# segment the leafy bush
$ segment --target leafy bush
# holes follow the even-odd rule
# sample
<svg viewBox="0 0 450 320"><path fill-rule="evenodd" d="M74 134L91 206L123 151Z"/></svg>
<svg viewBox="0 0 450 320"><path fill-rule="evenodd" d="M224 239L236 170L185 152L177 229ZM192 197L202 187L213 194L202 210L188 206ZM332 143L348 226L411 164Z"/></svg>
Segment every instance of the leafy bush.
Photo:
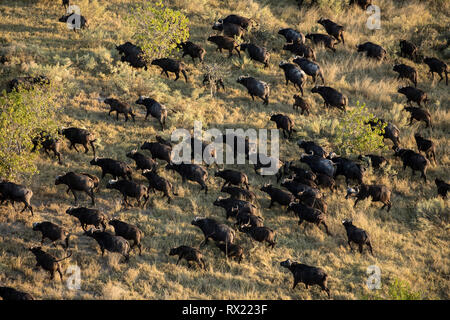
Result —
<svg viewBox="0 0 450 320"><path fill-rule="evenodd" d="M383 142L384 129L386 125L380 123L373 127L371 127L368 123L371 119L378 123L378 119L370 112L369 113L364 103L360 106L358 101L357 107L348 111L343 115L335 129L335 144L340 154L360 154L373 152L381 148L386 148Z"/></svg>
<svg viewBox="0 0 450 320"><path fill-rule="evenodd" d="M412 291L410 285L406 282L396 278L387 285L387 292L377 292L362 296L362 299L367 300L421 300L422 296L420 292L416 292Z"/></svg>
<svg viewBox="0 0 450 320"><path fill-rule="evenodd" d="M137 43L141 47L144 52L144 58L148 61L155 59L169 56L176 47L178 43L185 41L189 38L189 26L188 28L189 19L179 11L165 7L161 1L155 4L150 1L147 1L136 7L131 15L127 18L134 32L134 37Z"/></svg>
<svg viewBox="0 0 450 320"><path fill-rule="evenodd" d="M421 298L421 293L412 291L409 284L405 282L398 279L394 279L394 280L389 286L388 291L388 295L389 299L394 300L420 300Z"/></svg>
<svg viewBox="0 0 450 320"><path fill-rule="evenodd" d="M0 177L8 179L15 178L20 175L32 175L38 171L34 163L37 153L31 153L33 147L32 138L41 130L45 130L50 133L56 133L56 125L53 119L56 110L53 97L46 88L38 88L28 91L24 90L14 91L7 94L5 91L0 97Z"/></svg>

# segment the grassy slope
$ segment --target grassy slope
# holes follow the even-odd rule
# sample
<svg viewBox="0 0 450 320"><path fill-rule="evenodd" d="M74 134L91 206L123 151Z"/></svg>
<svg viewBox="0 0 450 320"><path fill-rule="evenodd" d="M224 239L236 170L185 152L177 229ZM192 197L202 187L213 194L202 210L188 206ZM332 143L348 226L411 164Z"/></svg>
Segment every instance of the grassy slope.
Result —
<svg viewBox="0 0 450 320"><path fill-rule="evenodd" d="M245 58L243 63L233 58L231 77L226 80L227 91L212 100L201 86L201 72L186 58L191 70L191 84L159 77L159 70L135 71L120 61L114 46L131 38L123 19L133 1L123 0L99 1L77 0L91 27L78 35L69 31L56 20L63 12L58 1L25 1L5 0L0 2L0 39L4 50L14 56L12 64L2 70L2 82L25 73L44 73L60 85L61 125L86 126L100 137L99 155L126 160L125 153L158 134L159 126L154 120L143 122L144 111L137 106L137 123L117 122L107 115L107 109L94 99L101 93L115 96L132 103L139 94L150 95L174 109L184 111L169 115L169 128L163 134L166 138L174 128L191 128L194 120L199 119L208 127L274 128L267 118L274 111L289 114L297 125L297 136L316 140L329 150L333 147L331 141L339 115L337 111L323 111L321 98L310 93L311 83L306 85L306 97L312 104L312 115L306 118L292 111L293 87L285 87L282 73L276 64L290 55L279 50L284 41L276 35L278 28L292 26L304 32L325 32L315 21L324 15L346 27L346 46L339 45L336 55L322 48L316 49L318 61L324 70L327 82L347 95L353 107L357 101L365 102L374 113L397 124L401 130L402 146L416 149L413 134L419 131L436 142L439 165L429 167L429 182L425 184L411 177L410 169L404 172L389 150L385 153L393 165L387 176L369 173L365 181L386 183L393 191L393 207L390 213L379 210L379 205L364 201L354 210L352 200L345 200L344 180L339 179L340 188L337 193L325 195L329 208L328 224L334 237L327 237L323 231L311 226L299 229L295 219L278 206L268 210L269 199L256 187L275 179L256 176L250 166L238 167L248 173L253 190L257 193L266 224L278 232L278 244L274 251L253 244L240 233L237 240L252 254L241 265L224 259L221 253L211 245L203 249L208 265L206 272L175 265L175 259L167 255L169 248L183 244L196 246L202 239L200 231L189 224L193 216L204 215L224 221L224 211L211 204L221 191L210 178L211 192L206 196L193 184L182 185L175 174L161 173L178 186L179 197L170 205L156 196L151 199L152 207L144 211L136 209L123 210L117 193L106 190L102 181L97 206L110 216L139 225L145 233L144 243L145 251L142 257L133 256L129 265L119 263L116 255L99 258L96 242L81 235L81 228L63 212L74 200L53 183L54 177L64 171L100 173L96 168L88 165L91 155L78 154L63 147L65 167L42 155L39 160L40 173L25 183L33 189L34 218L5 207L0 207L0 282L28 291L38 298L53 299L65 298L188 299L322 299L326 296L316 288L291 290L292 275L278 265L280 261L289 258L324 268L330 277L329 285L334 299L355 299L373 294L365 287L367 266L376 264L381 268L383 287L379 294L385 298L389 282L395 278L408 282L413 290L421 292L424 298L449 299L448 202L436 197L435 177L449 178L448 131L450 117L448 88L426 77L427 66L415 65L419 72L419 87L429 94L431 101L428 107L434 120L433 130L424 129L423 124L407 125L408 115L401 110L405 100L396 93L399 83L391 70L393 61L378 64L356 53L354 45L367 41L378 43L387 49L390 56L402 62L413 63L394 56L399 38L409 38L420 44L424 54L436 54L432 49L442 44L442 37L448 24L448 3L438 11L414 1L399 8L389 0L376 1L382 9L382 30L373 32L365 28L366 14L357 8L346 11L326 8L299 11L294 1L268 1L236 0L222 1L196 0L189 4L180 0L166 2L182 10L191 20L191 39L207 48L207 62L221 59L214 46L205 41L213 21L232 12L255 18L268 34L256 38L256 42L273 49L270 68L265 70ZM31 229L32 222L48 220L65 226L75 234L72 243L74 254L70 261L82 268L82 291L70 291L57 281L49 282L47 273L32 271L35 258L25 249L41 239ZM349 252L341 219L352 216L354 223L370 232L376 257ZM258 101L253 103L235 80L240 74L251 74L271 84L271 102L267 108ZM293 139L281 145L282 159L298 159L300 153ZM64 253L46 245L46 249L59 256ZM136 172L133 178L144 180ZM64 270L70 262L63 261ZM81 203L88 204L83 195Z"/></svg>

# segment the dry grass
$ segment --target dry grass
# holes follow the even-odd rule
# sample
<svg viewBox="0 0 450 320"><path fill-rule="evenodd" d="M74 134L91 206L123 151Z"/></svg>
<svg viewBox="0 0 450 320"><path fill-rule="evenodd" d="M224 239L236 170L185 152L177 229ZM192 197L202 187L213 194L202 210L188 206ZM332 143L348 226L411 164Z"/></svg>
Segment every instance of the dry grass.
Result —
<svg viewBox="0 0 450 320"><path fill-rule="evenodd" d="M210 178L210 193L206 196L192 183L183 185L176 175L162 171L162 175L177 185L179 196L169 205L159 197L152 197L148 209L123 209L116 191L107 191L103 180L97 198L97 206L110 217L119 218L141 227L145 234L143 257L133 255L129 264L121 264L115 254L100 258L96 242L82 235L81 228L64 211L73 203L63 187L53 185L54 177L64 171L100 173L88 164L92 155L78 154L64 147L63 154L65 165L61 166L43 155L39 159L40 173L25 183L32 188L35 217L17 213L10 207L0 206L0 282L32 293L36 298L55 299L324 299L325 295L317 288L291 290L292 275L278 265L287 258L322 267L330 276L329 286L334 299L357 299L374 295L366 286L366 269L370 264L381 267L383 288L377 293L388 299L388 284L396 278L406 282L425 299L449 299L449 202L436 197L435 177L449 178L449 88L426 77L427 67L395 56L400 38L413 38L424 54L436 55L436 50L448 36L449 8L448 1L438 10L422 2L408 1L401 7L390 0L376 1L382 9L382 30L373 32L365 28L366 15L360 9L342 10L333 0L331 8L298 10L295 1L209 0L185 1L166 1L189 16L191 23L191 40L205 46L208 62L223 59L205 39L213 20L233 12L254 18L260 22L260 29L271 32L254 40L273 50L270 68L266 69L247 60L242 64L235 57L230 61L232 76L225 80L227 89L213 100L201 86L201 73L189 60L191 83L159 77L159 70L136 71L121 63L114 46L131 38L123 19L134 0L77 1L91 28L75 35L57 21L63 10L56 1L3 0L0 4L0 49L12 56L12 62L1 69L2 83L18 75L44 73L63 88L59 94L61 125L83 126L95 132L99 138L99 155L128 161L124 154L160 132L156 120L143 121L144 111L137 105L138 115L136 123L116 122L95 99L102 92L132 103L139 94L150 95L171 108L182 112L169 114L168 128L163 134L166 138L176 128L192 128L193 120L201 120L206 128L274 128L268 120L271 112L288 113L296 124L297 136L316 140L331 151L333 134L340 114L336 111L323 111L320 97L310 94L311 82L306 87L306 97L312 104L312 116L304 117L292 111L294 89L286 86L277 63L291 56L279 50L284 41L275 34L280 27L292 26L304 32L325 32L315 21L323 15L343 24L346 29L346 46L338 45L336 55L322 48L317 49L317 57L324 70L327 82L347 95L353 107L357 101L364 102L378 116L391 120L401 128L402 146L416 149L413 135L417 130L436 141L438 165L428 168L429 182L425 184L401 169L401 163L392 157L392 151L385 152L392 166L383 177L370 171L365 182L383 182L393 190L393 207L390 213L379 210L379 205L364 200L353 209L353 201L344 199L345 192L344 181L339 179L340 188L337 193L325 195L329 208L328 224L333 235L329 237L315 227L298 228L296 219L279 207L268 210L269 199L256 187L275 179L256 176L250 166L229 166L246 172L257 195L266 224L278 232L278 245L270 251L240 234L238 240L251 255L241 264L226 260L213 245L203 248L207 263L207 271L189 270L184 263L175 267L175 258L167 256L169 248L183 244L197 246L202 239L201 232L189 224L194 216L203 215L224 221L224 211L211 204L221 194L216 182ZM47 220L63 225L73 233L73 258L62 262L64 271L70 263L81 267L82 286L80 291L71 291L58 281L50 282L46 273L33 271L34 258L26 249L40 240L39 235L31 231L32 222ZM434 120L433 130L424 129L423 124L407 125L407 114L401 110L405 100L395 92L400 84L391 69L394 60L412 64L420 71L419 87L428 93L431 101L428 107ZM349 252L341 220L348 217L370 233L376 257ZM271 102L267 108L259 102L253 102L235 80L239 75L248 73L266 81L271 85ZM386 48L391 58L388 62L378 64L356 53L354 45L370 40ZM281 144L282 159L299 159L300 152L293 139ZM61 258L64 253L47 245L45 249ZM448 60L448 49L437 55ZM133 179L145 182L136 172ZM89 204L83 195L80 204Z"/></svg>

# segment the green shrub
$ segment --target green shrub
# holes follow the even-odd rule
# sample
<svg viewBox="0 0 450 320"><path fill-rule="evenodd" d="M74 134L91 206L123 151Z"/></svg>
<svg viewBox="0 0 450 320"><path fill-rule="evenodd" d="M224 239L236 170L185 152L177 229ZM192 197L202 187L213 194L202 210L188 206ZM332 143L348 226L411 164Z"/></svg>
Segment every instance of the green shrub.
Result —
<svg viewBox="0 0 450 320"><path fill-rule="evenodd" d="M421 299L421 295L419 292L415 292L411 290L410 286L408 283L398 279L394 279L394 281L389 285L388 292L388 298L391 300L419 300Z"/></svg>
<svg viewBox="0 0 450 320"><path fill-rule="evenodd" d="M33 147L32 138L41 130L45 130L50 133L56 133L56 125L53 119L56 110L52 95L49 92L48 87L27 91L25 90L14 91L8 94L4 91L0 98L0 177L8 179L16 178L20 175L32 175L38 171L34 162L37 153L31 153Z"/></svg>
<svg viewBox="0 0 450 320"><path fill-rule="evenodd" d="M134 33L134 38L144 52L144 58L148 61L155 59L169 56L176 48L178 43L185 41L189 38L189 26L188 28L189 19L179 11L165 7L161 1L155 4L150 1L147 1L133 9L133 12L127 18Z"/></svg>
<svg viewBox="0 0 450 320"><path fill-rule="evenodd" d="M421 300L422 296L420 292L415 292L411 289L410 285L406 282L396 278L387 285L387 291L381 292L375 292L368 295L363 295L361 299L368 300Z"/></svg>
<svg viewBox="0 0 450 320"><path fill-rule="evenodd" d="M339 153L344 155L349 154L361 154L373 152L381 148L386 148L383 142L384 129L387 124L379 124L372 128L368 123L370 120L379 121L373 114L369 112L364 104L360 105L357 101L357 107L348 111L343 115L335 129L335 144Z"/></svg>

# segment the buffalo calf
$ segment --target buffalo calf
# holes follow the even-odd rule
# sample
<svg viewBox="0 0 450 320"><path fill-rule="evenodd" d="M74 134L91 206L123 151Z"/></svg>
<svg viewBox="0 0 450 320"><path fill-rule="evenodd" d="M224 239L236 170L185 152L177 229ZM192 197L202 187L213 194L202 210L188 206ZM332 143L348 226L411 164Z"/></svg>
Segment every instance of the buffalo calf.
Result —
<svg viewBox="0 0 450 320"><path fill-rule="evenodd" d="M185 259L188 264L189 269L191 266L190 262L193 261L197 263L200 267L206 270L206 266L204 261L203 259L203 255L198 249L183 245L176 248L171 248L169 254L170 256L177 255L178 259L176 264L177 266L181 259Z"/></svg>
<svg viewBox="0 0 450 320"><path fill-rule="evenodd" d="M309 102L308 102L300 96L298 95L294 95L293 98L294 98L293 109L296 110L301 109L301 114L302 116L305 112L307 116L308 115L310 114L311 106Z"/></svg>

